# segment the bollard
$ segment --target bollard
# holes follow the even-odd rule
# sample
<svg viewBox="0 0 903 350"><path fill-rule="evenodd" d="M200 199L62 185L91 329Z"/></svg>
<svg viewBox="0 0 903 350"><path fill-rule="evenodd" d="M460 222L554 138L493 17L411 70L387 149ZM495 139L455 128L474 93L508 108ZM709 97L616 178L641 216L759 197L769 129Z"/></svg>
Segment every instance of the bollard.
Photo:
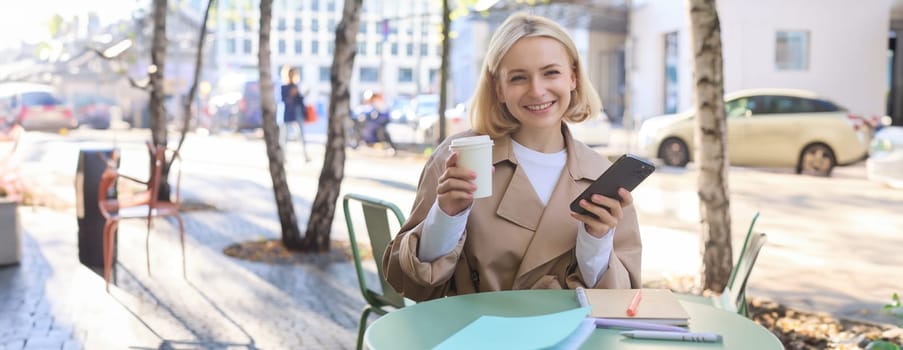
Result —
<svg viewBox="0 0 903 350"><path fill-rule="evenodd" d="M78 237L79 261L99 275L103 273L103 231L105 220L100 211L98 204L98 190L101 176L113 154L116 150L112 148L81 148L79 154L75 183L76 195L76 207L78 226ZM117 247L114 241L113 261L116 261ZM115 282L115 268L111 279ZM112 193L111 196L115 197L117 193Z"/></svg>

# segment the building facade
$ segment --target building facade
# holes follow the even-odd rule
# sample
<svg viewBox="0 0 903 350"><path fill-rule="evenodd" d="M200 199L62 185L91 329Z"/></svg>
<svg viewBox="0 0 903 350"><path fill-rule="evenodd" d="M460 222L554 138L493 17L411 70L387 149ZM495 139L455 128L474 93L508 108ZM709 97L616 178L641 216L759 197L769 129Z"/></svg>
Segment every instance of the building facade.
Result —
<svg viewBox="0 0 903 350"><path fill-rule="evenodd" d="M439 36L441 20L440 10L431 0L384 0L379 2L365 1L361 16L357 40L358 44L351 84L352 105L357 105L365 90L381 91L391 99L397 96L437 92L441 51ZM322 108L327 105L330 89L330 77L335 41L335 30L342 17L343 2L338 0L275 0L273 7L273 18L271 36L271 49L275 84L285 81L281 74L287 66L300 69L302 91L309 100ZM259 11L259 1L226 0L217 2L217 16L214 28L215 76L210 79L214 90L231 85L229 81L242 81L257 80Z"/></svg>
<svg viewBox="0 0 903 350"><path fill-rule="evenodd" d="M728 93L742 89L779 87L811 90L830 99L859 115L878 116L886 115L891 73L888 45L892 0L858 2L854 5L846 0L720 0L718 4L723 46L724 92ZM633 117L637 119L682 111L693 107L693 52L690 44L689 21L685 1L661 0L634 1L631 21L630 58L627 63L630 78L629 89Z"/></svg>

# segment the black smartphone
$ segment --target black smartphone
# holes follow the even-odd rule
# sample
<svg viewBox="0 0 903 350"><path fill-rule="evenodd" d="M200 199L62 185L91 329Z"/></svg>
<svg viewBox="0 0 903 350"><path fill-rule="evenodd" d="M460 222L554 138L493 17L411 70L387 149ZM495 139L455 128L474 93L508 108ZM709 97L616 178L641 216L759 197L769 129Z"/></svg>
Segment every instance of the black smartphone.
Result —
<svg viewBox="0 0 903 350"><path fill-rule="evenodd" d="M617 192L619 188L624 188L631 191L637 186L655 170L655 166L649 161L631 154L625 154L620 157L582 193L571 203L570 209L578 214L596 216L580 206L580 200L585 199L590 201L590 197L594 194L599 194L608 197L620 200L620 197Z"/></svg>

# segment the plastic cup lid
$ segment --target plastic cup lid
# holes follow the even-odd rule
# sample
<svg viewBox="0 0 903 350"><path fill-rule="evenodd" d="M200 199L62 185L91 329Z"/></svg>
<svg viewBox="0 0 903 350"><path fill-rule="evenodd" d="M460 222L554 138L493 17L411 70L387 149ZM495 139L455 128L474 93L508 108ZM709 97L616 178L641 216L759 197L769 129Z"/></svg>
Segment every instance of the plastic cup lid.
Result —
<svg viewBox="0 0 903 350"><path fill-rule="evenodd" d="M455 148L473 146L480 146L485 144L492 145L493 143L491 139L488 135L476 135L478 136L466 137L460 138L452 140L451 147Z"/></svg>

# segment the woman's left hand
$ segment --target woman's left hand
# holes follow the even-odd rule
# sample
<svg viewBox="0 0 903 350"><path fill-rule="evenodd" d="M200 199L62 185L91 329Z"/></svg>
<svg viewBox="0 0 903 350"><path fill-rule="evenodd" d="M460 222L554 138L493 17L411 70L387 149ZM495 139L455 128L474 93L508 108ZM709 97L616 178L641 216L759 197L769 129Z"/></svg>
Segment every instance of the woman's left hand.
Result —
<svg viewBox="0 0 903 350"><path fill-rule="evenodd" d="M583 215L573 212L569 213L572 217L584 223L587 232L594 237L601 238L610 231L610 229L616 227L623 216L623 209L629 207L634 202L631 193L623 188L619 188L618 193L622 201L596 194L590 197L591 202L585 199L580 201L580 206L597 216Z"/></svg>

